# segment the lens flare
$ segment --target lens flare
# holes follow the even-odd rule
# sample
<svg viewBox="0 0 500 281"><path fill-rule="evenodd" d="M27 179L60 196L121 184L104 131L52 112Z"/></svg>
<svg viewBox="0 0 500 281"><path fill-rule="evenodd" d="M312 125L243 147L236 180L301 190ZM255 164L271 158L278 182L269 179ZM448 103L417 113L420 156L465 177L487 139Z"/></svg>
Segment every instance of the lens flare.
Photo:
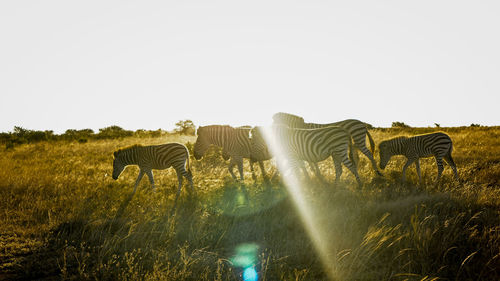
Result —
<svg viewBox="0 0 500 281"><path fill-rule="evenodd" d="M245 244L240 244L237 248L236 246L235 254L231 260L234 266L238 267L245 268L251 267L255 265L257 261L257 257L258 245L254 243L243 243Z"/></svg>
<svg viewBox="0 0 500 281"><path fill-rule="evenodd" d="M334 264L334 260L331 255L331 241L332 239L323 227L320 220L321 214L321 207L311 203L307 198L308 193L307 191L309 187L303 184L298 177L291 169L290 165L282 148L283 146L273 135L272 128L268 127L260 127L263 136L270 151L275 158L278 169L286 186L299 213L302 221L308 234L311 239L316 250L329 277L335 279Z"/></svg>
<svg viewBox="0 0 500 281"><path fill-rule="evenodd" d="M235 255L231 259L232 264L236 267L244 268L242 277L244 281L258 281L258 276L257 271L253 268L257 262L257 254L259 247L256 243L244 243L237 246L235 250Z"/></svg>
<svg viewBox="0 0 500 281"><path fill-rule="evenodd" d="M243 280L246 281L256 281L258 280L258 276L257 271L252 267L248 267L250 268L246 268L243 272Z"/></svg>

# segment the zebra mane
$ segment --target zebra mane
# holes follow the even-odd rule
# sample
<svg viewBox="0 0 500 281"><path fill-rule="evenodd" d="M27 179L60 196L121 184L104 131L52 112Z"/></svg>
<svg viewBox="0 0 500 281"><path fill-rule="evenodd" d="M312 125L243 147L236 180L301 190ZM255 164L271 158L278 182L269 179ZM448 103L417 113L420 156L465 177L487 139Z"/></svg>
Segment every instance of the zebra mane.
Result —
<svg viewBox="0 0 500 281"><path fill-rule="evenodd" d="M301 117L293 114L281 112L277 112L279 113L275 113L272 118L276 123L276 120L283 119L293 120L295 122L299 122L304 123L304 119Z"/></svg>
<svg viewBox="0 0 500 281"><path fill-rule="evenodd" d="M144 146L140 144L133 144L135 145L126 146L128 147L123 147L117 150L113 153L114 157L117 157L121 152L126 151L137 148L142 147Z"/></svg>

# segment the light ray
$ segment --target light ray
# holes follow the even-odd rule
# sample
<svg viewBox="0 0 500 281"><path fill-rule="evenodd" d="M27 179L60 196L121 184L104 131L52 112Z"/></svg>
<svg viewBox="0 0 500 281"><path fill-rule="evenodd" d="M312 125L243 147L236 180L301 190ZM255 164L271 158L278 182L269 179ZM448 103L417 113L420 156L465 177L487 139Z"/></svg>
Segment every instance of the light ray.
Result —
<svg viewBox="0 0 500 281"><path fill-rule="evenodd" d="M272 128L268 127L260 127L263 136L270 151L275 158L278 169L290 195L299 213L308 235L312 241L316 251L318 253L323 266L330 278L334 279L335 277L333 253L331 253L331 241L333 237L329 236L325 229L322 225L319 218L321 214L321 206L311 204L310 192L307 192L309 187L300 180L298 176L291 169L290 164L285 155L286 155L282 148L283 147L273 135Z"/></svg>

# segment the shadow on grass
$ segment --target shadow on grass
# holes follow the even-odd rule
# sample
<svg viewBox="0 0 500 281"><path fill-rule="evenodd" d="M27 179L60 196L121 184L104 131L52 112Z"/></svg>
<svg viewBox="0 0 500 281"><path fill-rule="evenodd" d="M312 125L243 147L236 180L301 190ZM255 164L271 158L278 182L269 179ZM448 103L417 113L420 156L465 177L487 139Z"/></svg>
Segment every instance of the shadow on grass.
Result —
<svg viewBox="0 0 500 281"><path fill-rule="evenodd" d="M124 274L166 274L173 280L192 279L205 275L205 280L225 276L229 279L238 277L241 269L235 267L232 261L241 245L251 245L255 248L254 267L261 276L265 275L269 280L282 279L296 279L296 272L305 272L303 280L326 279L325 272L303 225L298 212L283 186L278 184L254 184L246 185L227 181L222 187L199 195L194 199L184 196L180 198L175 216L171 217L167 211L132 215L127 212L133 197L129 195L121 202L113 216L90 220L93 204L90 200L74 220L62 223L47 233L47 244L26 259L17 272L15 280L35 279L125 279ZM383 279L388 276L386 270L396 273L456 279L466 278L486 280L500 276L498 252L498 210L455 199L449 195L421 190L410 184L395 183L382 178L366 183L362 191L355 190L345 183L335 187L319 185L311 187L308 195L320 208L327 229L336 243L336 250L332 250L332 256L340 255L336 269L348 279L362 279L370 275Z"/></svg>

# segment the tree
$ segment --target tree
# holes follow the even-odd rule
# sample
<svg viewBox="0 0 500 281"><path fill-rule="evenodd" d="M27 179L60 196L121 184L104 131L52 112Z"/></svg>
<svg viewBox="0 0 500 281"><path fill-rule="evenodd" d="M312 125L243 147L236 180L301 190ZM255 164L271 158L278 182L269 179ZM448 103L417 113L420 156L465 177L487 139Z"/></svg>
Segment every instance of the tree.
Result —
<svg viewBox="0 0 500 281"><path fill-rule="evenodd" d="M176 126L175 131L181 134L188 135L194 135L196 130L196 128L192 120L180 120L174 125Z"/></svg>

